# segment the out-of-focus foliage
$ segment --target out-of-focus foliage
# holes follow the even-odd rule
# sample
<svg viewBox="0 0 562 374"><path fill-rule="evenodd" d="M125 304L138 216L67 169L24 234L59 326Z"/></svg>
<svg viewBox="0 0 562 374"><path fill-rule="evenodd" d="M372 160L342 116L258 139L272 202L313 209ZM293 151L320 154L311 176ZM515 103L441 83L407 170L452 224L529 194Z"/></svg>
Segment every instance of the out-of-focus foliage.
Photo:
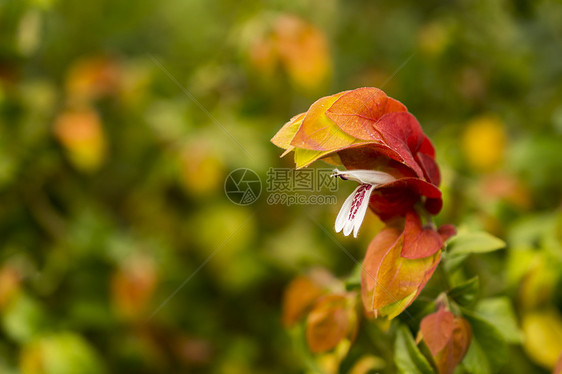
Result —
<svg viewBox="0 0 562 374"><path fill-rule="evenodd" d="M334 234L331 227L347 191L337 191L339 205L268 206L266 190L253 206L233 205L224 195L223 182L229 171L243 166L257 171L265 185L268 167L292 167L292 160L281 159L269 140L285 120L307 109L317 97L363 86L377 86L405 104L434 142L443 176L444 206L438 223L453 222L469 232L486 231L505 240L507 247L487 253L460 255L450 278L451 298L470 309L464 315L472 327L472 343L460 369L467 372L546 373L553 370L562 349L562 68L562 3L553 0L395 1L242 1L210 0L134 1L4 0L0 2L0 373L106 373L110 372L287 373L324 368L345 373L394 373L399 368L432 368L408 330L378 323L354 327L351 306L341 299L329 306L317 305L312 290L304 312L296 305L284 324L303 317L287 334L282 322L281 303L285 284L308 267L323 266L339 277L348 276L356 265L348 254L360 259L380 223L368 216L357 241ZM444 280L436 275L415 303L400 318L414 330L435 305L431 304ZM326 333L338 343L335 350L312 357L304 340L307 320L314 320L309 339ZM344 321L340 331L317 332L323 318ZM351 292L339 284L341 297ZM468 282L477 274L478 285Z"/></svg>

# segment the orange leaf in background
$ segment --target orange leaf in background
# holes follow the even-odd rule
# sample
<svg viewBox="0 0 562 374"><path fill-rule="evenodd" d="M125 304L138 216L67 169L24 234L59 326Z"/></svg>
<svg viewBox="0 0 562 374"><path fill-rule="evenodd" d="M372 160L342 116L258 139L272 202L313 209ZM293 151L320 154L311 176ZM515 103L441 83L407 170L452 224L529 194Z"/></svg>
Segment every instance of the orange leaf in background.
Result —
<svg viewBox="0 0 562 374"><path fill-rule="evenodd" d="M435 270L441 256L439 251L432 256L416 259L407 259L400 256L403 244L404 236L396 228L387 227L377 234L369 246L364 260L361 275L361 288L364 307L367 314L375 317L386 316L391 319L401 313L419 294Z"/></svg>
<svg viewBox="0 0 562 374"><path fill-rule="evenodd" d="M432 255L438 251L443 247L443 240L439 233L432 227L422 227L421 219L415 211L410 211L406 213L404 234L404 243L401 254L402 257L411 259L427 257Z"/></svg>
<svg viewBox="0 0 562 374"><path fill-rule="evenodd" d="M326 289L309 278L304 276L299 276L292 280L285 290L283 300L282 320L285 327L290 327L293 325L309 310L319 297L326 293Z"/></svg>
<svg viewBox="0 0 562 374"><path fill-rule="evenodd" d="M88 172L94 171L100 167L104 160L106 155L106 141L98 113L92 109L82 109L80 110L70 110L62 113L55 119L54 133L59 142L64 146L71 161L78 169Z"/></svg>
<svg viewBox="0 0 562 374"><path fill-rule="evenodd" d="M17 293L20 289L21 277L21 271L17 268L13 266L8 265L4 265L0 270L0 309L7 305Z"/></svg>
<svg viewBox="0 0 562 374"><path fill-rule="evenodd" d="M254 68L266 75L269 76L273 74L278 61L278 52L275 44L271 37L263 37L252 40L249 49L249 59Z"/></svg>
<svg viewBox="0 0 562 374"><path fill-rule="evenodd" d="M173 339L172 349L175 354L184 365L190 367L192 366L199 367L206 365L213 359L213 352L211 343L209 341L197 338L181 335Z"/></svg>
<svg viewBox="0 0 562 374"><path fill-rule="evenodd" d="M502 200L507 202L520 209L528 209L531 205L531 199L529 190L525 185L522 180L513 175L498 173L496 174L486 175L479 184L480 193L483 201L491 200L492 201Z"/></svg>
<svg viewBox="0 0 562 374"><path fill-rule="evenodd" d="M145 317L146 308L153 295L158 278L153 260L142 256L136 255L127 260L125 266L117 270L113 275L111 281L111 291L112 301L119 314L125 318L134 320Z"/></svg>
<svg viewBox="0 0 562 374"><path fill-rule="evenodd" d="M281 16L276 20L274 28L274 36L278 52L281 60L285 67L290 78L296 85L308 90L314 90L326 83L331 74L331 63L327 41L323 33L317 28L301 19L296 16L287 14Z"/></svg>
<svg viewBox="0 0 562 374"><path fill-rule="evenodd" d="M71 100L83 103L100 97L101 96L113 93L119 88L122 73L120 68L116 61L105 56L97 56L78 60L71 66L67 74L66 81L66 88Z"/></svg>
<svg viewBox="0 0 562 374"><path fill-rule="evenodd" d="M313 353L319 353L328 351L336 347L345 338L353 339L355 335L357 326L357 320L351 295L343 295L333 294L321 298L314 306L307 317L306 332L307 343Z"/></svg>

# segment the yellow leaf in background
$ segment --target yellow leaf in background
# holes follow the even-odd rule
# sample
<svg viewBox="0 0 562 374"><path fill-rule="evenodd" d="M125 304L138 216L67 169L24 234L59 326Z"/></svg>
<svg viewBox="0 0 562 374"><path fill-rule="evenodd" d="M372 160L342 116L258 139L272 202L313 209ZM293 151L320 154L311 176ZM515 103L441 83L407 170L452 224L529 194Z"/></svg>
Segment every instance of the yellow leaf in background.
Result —
<svg viewBox="0 0 562 374"><path fill-rule="evenodd" d="M528 271L521 283L519 290L519 299L522 308L528 310L541 307L551 302L555 289L557 281L559 278L560 270L558 266L542 254L533 257L527 264Z"/></svg>
<svg viewBox="0 0 562 374"><path fill-rule="evenodd" d="M70 110L62 113L55 119L54 133L56 137L66 150L68 156L76 168L85 172L91 172L97 170L102 164L106 156L106 140L98 113L92 109L82 109L80 110Z"/></svg>
<svg viewBox="0 0 562 374"><path fill-rule="evenodd" d="M524 335L523 347L532 360L544 367L549 369L553 369L562 350L562 315L554 309L546 309L533 312L523 315L522 320L522 328Z"/></svg>
<svg viewBox="0 0 562 374"><path fill-rule="evenodd" d="M503 160L507 138L505 131L505 125L500 119L491 115L475 118L467 124L462 137L462 149L465 157L469 165L477 171L485 172L494 170L500 166Z"/></svg>
<svg viewBox="0 0 562 374"><path fill-rule="evenodd" d="M209 144L202 139L192 142L184 148L180 155L181 171L181 179L184 186L188 192L198 196L216 194L219 189L222 189L222 185L224 181L224 166L219 154L212 149Z"/></svg>
<svg viewBox="0 0 562 374"><path fill-rule="evenodd" d="M380 357L375 356L371 355L365 355L358 360L349 371L349 374L368 374L374 372L372 371L381 370L386 367L386 362Z"/></svg>
<svg viewBox="0 0 562 374"><path fill-rule="evenodd" d="M441 55L448 45L450 38L450 31L446 24L434 22L423 26L418 32L417 36L419 49L421 50L423 54L433 57Z"/></svg>
<svg viewBox="0 0 562 374"><path fill-rule="evenodd" d="M19 365L22 374L72 374L77 373L92 374L105 373L106 370L98 354L87 341L80 335L70 332L64 332L43 336L33 340L23 346L20 356Z"/></svg>
<svg viewBox="0 0 562 374"><path fill-rule="evenodd" d="M17 38L18 50L25 55L30 55L37 50L41 40L42 14L38 9L29 9L21 19L18 27Z"/></svg>

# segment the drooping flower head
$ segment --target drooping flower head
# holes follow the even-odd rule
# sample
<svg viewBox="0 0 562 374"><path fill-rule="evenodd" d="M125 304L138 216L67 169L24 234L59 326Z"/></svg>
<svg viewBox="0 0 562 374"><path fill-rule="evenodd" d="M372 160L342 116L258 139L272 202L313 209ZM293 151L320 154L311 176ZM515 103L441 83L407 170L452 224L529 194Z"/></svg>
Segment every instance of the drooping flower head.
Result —
<svg viewBox="0 0 562 374"><path fill-rule="evenodd" d="M283 155L293 151L297 168L304 167L319 159L323 159L343 165L349 170L374 170L384 172L396 178L393 182L387 183L371 193L370 208L385 221L401 215L410 210L423 196L426 209L433 215L441 210L441 193L438 188L440 178L438 166L435 162L435 153L432 143L424 134L416 118L399 102L389 97L382 90L367 87L340 93L320 99L311 105L308 111L292 118L271 140L274 144L286 150Z"/></svg>

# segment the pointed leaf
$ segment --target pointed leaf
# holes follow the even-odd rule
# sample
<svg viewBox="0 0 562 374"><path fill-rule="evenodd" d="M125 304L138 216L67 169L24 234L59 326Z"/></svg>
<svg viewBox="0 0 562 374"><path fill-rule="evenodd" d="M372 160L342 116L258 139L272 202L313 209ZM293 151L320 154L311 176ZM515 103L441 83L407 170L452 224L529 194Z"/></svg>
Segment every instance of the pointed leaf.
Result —
<svg viewBox="0 0 562 374"><path fill-rule="evenodd" d="M412 259L421 258L433 255L443 247L443 240L437 231L430 227L422 227L421 219L415 211L408 211L406 215L404 234L404 243L401 254L402 257Z"/></svg>
<svg viewBox="0 0 562 374"><path fill-rule="evenodd" d="M486 355L480 346L480 345L476 339L472 339L472 341L470 345L466 355L462 362L462 365L467 372L471 374L492 374L491 368Z"/></svg>
<svg viewBox="0 0 562 374"><path fill-rule="evenodd" d="M296 116L295 116L280 129L271 140L272 143L281 148L286 149L292 148L291 143L301 125L306 113L302 113Z"/></svg>
<svg viewBox="0 0 562 374"><path fill-rule="evenodd" d="M470 324L465 319L457 316L454 320L454 326L451 338L447 343L442 351L434 357L436 363L440 374L452 374L455 370L466 354L472 339L472 332Z"/></svg>
<svg viewBox="0 0 562 374"><path fill-rule="evenodd" d="M441 307L438 311L427 316L420 322L420 332L426 345L427 345L432 355L436 357L438 353L445 348L451 338L452 338L454 326L454 318L453 314Z"/></svg>
<svg viewBox="0 0 562 374"><path fill-rule="evenodd" d="M448 296L460 305L463 306L468 306L474 304L478 296L479 290L479 280L477 276L476 276L458 285L453 288L448 292Z"/></svg>
<svg viewBox="0 0 562 374"><path fill-rule="evenodd" d="M353 137L366 140L370 140L377 136L373 126L378 119L384 114L387 107L387 95L379 89L371 87L365 87L350 91L338 98L330 108L326 112L327 117L331 119L340 128L348 134Z"/></svg>
<svg viewBox="0 0 562 374"><path fill-rule="evenodd" d="M505 247L505 242L504 241L485 232L467 232L465 233L460 233L449 241L448 250L451 254L457 255L475 253L484 253L494 251Z"/></svg>
<svg viewBox="0 0 562 374"><path fill-rule="evenodd" d="M441 236L443 240L443 242L445 242L450 238L456 235L457 231L455 226L450 224L443 224L445 225L441 225L438 229L438 231Z"/></svg>
<svg viewBox="0 0 562 374"><path fill-rule="evenodd" d="M476 307L476 312L483 318L498 328L504 339L510 343L520 343L522 340L522 333L517 325L517 320L510 300L506 297L498 297L481 300Z"/></svg>
<svg viewBox="0 0 562 374"><path fill-rule="evenodd" d="M472 328L473 336L484 353L489 364L490 370L493 373L498 372L506 362L508 357L508 351L506 342L497 328L492 324L483 319L474 313L463 309L463 313Z"/></svg>

